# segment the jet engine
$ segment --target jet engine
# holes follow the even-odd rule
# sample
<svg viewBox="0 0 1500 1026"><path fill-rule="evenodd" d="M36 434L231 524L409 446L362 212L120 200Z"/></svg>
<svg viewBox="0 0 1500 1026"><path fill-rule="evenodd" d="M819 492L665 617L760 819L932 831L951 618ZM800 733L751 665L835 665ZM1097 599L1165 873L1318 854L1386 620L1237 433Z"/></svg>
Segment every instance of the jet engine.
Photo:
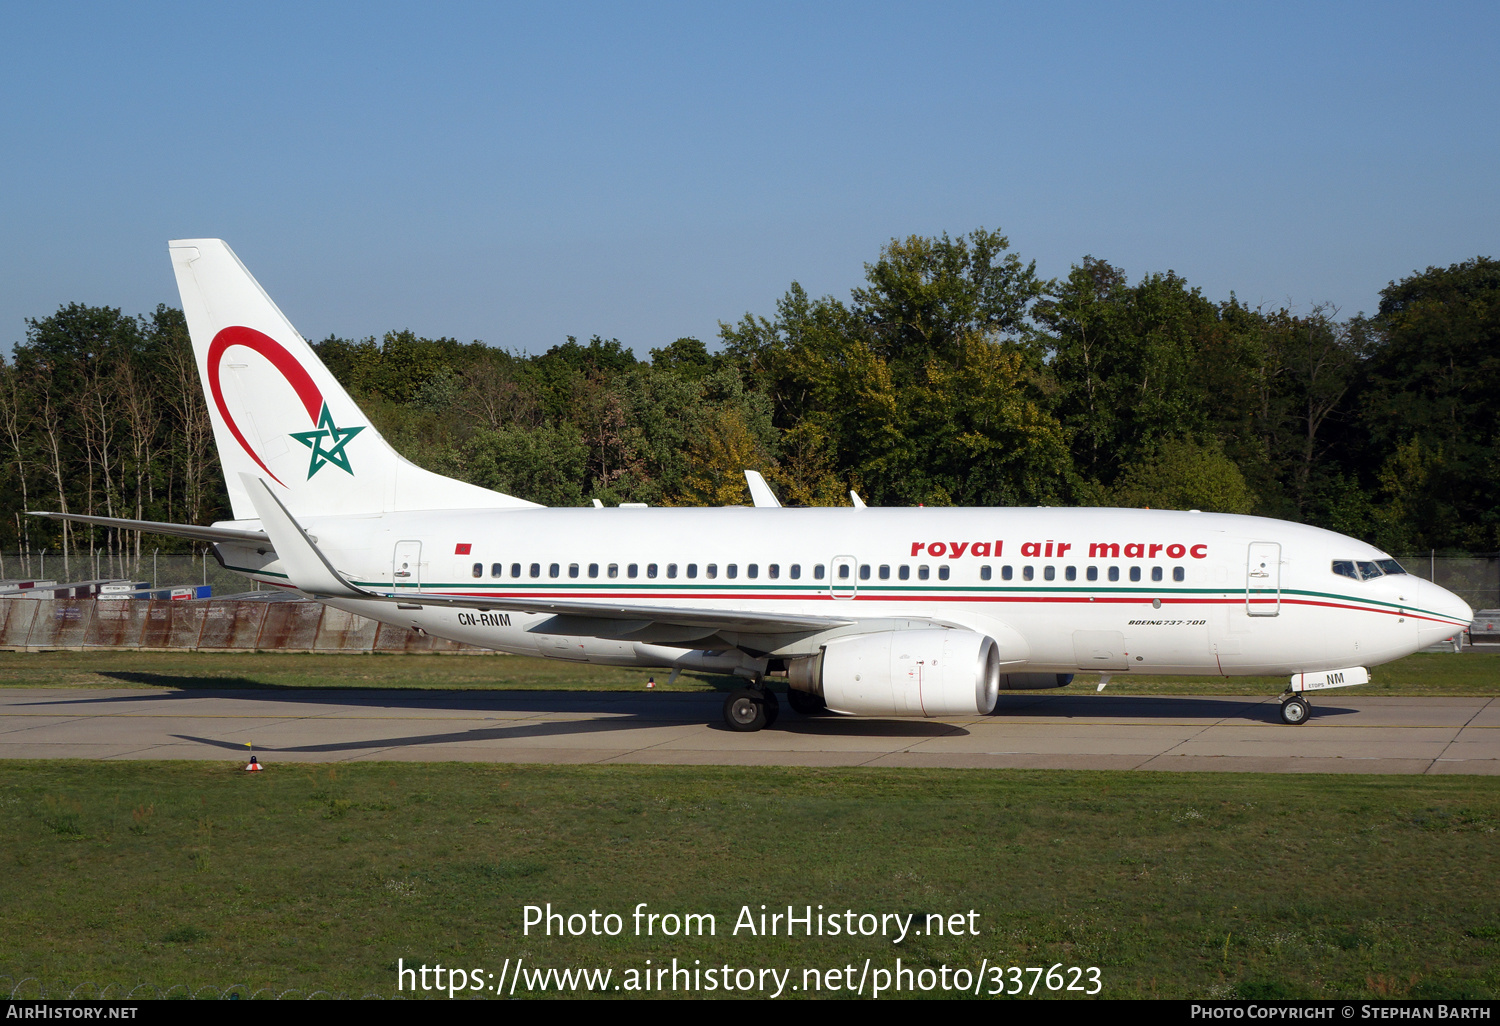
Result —
<svg viewBox="0 0 1500 1026"><path fill-rule="evenodd" d="M1001 657L994 639L971 631L938 628L892 631L842 637L829 641L819 655L792 660L788 667L789 687L820 697L831 711L861 715L931 716L989 714L995 707L999 685Z"/></svg>

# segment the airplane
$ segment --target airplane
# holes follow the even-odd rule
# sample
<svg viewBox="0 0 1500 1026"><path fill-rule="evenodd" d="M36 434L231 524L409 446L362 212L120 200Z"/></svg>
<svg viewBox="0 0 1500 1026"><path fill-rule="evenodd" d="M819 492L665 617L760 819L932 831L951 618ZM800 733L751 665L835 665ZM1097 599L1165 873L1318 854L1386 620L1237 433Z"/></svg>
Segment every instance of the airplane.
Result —
<svg viewBox="0 0 1500 1026"><path fill-rule="evenodd" d="M872 716L963 717L993 713L1000 692L1064 687L1078 674L1100 674L1099 691L1116 675L1289 675L1280 718L1293 726L1310 718L1309 692L1368 682L1369 669L1454 635L1473 617L1464 600L1411 574L1370 544L1318 528L1252 516L1142 509L865 507L782 508L759 473L746 474L755 506L715 508L551 508L432 473L405 460L386 442L225 242L201 238L168 243L234 517L205 527L51 512L53 518L181 536L209 543L225 568L366 617L493 650L586 663L736 675L746 682L725 697L722 721L732 731L754 731L777 722L780 704L767 682L783 677L793 710Z"/></svg>

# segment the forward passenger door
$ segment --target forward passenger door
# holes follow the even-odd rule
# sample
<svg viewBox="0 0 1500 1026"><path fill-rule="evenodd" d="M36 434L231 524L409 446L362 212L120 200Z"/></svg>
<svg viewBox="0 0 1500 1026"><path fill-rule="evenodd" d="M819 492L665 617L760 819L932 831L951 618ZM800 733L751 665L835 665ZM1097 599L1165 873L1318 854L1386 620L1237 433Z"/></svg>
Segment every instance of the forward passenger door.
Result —
<svg viewBox="0 0 1500 1026"><path fill-rule="evenodd" d="M1279 615L1280 590L1280 543L1254 542L1249 545L1246 574L1246 614L1253 617L1273 617Z"/></svg>

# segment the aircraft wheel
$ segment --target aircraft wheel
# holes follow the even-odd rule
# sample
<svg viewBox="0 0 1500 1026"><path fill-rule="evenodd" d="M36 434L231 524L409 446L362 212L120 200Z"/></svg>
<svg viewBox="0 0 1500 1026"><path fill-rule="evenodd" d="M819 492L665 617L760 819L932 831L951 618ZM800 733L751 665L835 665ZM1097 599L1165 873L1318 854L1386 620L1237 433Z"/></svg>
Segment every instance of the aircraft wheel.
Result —
<svg viewBox="0 0 1500 1026"><path fill-rule="evenodd" d="M768 690L762 690L760 693L764 701L766 717L765 727L770 727L774 725L779 717L780 711L780 705L775 693Z"/></svg>
<svg viewBox="0 0 1500 1026"><path fill-rule="evenodd" d="M764 693L755 689L746 688L733 691L726 697L723 707L723 716L726 726L731 730L739 732L751 732L760 730L768 725L767 704L764 699Z"/></svg>
<svg viewBox="0 0 1500 1026"><path fill-rule="evenodd" d="M1299 697L1291 697L1281 703L1281 717L1284 723L1291 725L1299 725L1305 722L1309 718L1310 708L1306 700Z"/></svg>
<svg viewBox="0 0 1500 1026"><path fill-rule="evenodd" d="M826 711L826 703L821 697L810 693L790 688L787 693L788 703L794 711L802 715L815 715Z"/></svg>

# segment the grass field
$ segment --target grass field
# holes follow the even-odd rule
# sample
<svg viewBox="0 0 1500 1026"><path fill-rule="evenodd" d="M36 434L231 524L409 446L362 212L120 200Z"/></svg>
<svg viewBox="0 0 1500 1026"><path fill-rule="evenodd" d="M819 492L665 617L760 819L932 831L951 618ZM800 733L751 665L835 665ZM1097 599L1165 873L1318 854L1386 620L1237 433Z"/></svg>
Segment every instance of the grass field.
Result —
<svg viewBox="0 0 1500 1026"><path fill-rule="evenodd" d="M1403 778L933 771L439 765L279 766L257 777L217 764L0 763L0 844L6 929L0 937L0 974L34 978L20 996L84 983L203 987L394 994L398 961L499 971L507 958L543 966L644 967L646 961L796 969L864 964L926 967L1099 966L1104 996L1494 996L1500 986L1500 892L1493 886L1500 789L1491 778ZM870 912L978 913L979 937L777 938L730 934L742 904ZM619 912L628 926L619 938L523 936L522 906L550 902L561 912ZM642 901L653 911L715 914L715 937L632 937L629 913Z"/></svg>
<svg viewBox="0 0 1500 1026"><path fill-rule="evenodd" d="M610 968L614 986L652 963L793 971L787 986L803 986L803 970L848 967L978 970L982 966L1098 967L1104 997L1494 997L1500 994L1500 890L1494 886L1500 781L1486 778L610 766L570 767L440 764L278 765L256 776L222 764L0 761L0 990L25 997L147 988L143 993L291 992L396 995L396 965L456 966L500 975L509 958L536 968ZM644 673L500 656L337 656L146 653L0 653L0 686L73 686L639 689ZM873 913L977 913L978 936L784 938L731 934L742 906ZM1418 655L1380 670L1365 694L1496 694L1500 655ZM618 938L524 936L522 906L551 902L557 911L619 913L625 930ZM713 914L714 937L634 937L630 914L640 901L656 912ZM1285 681L1185 681L1119 680L1121 692L1274 694ZM677 689L726 688L728 679L683 675Z"/></svg>
<svg viewBox="0 0 1500 1026"><path fill-rule="evenodd" d="M653 675L659 689L667 689L667 673L501 655L434 655L141 652L121 651L69 652L0 653L0 686L168 687L186 689L262 687L267 688L313 687L610 690L640 690ZM1423 653L1372 670L1373 681L1357 690L1364 695L1500 695L1500 656L1499 652ZM1108 685L1112 694L1162 694L1276 695L1286 687L1286 677L1157 677L1120 674ZM684 673L670 689L682 691L727 690L744 684L736 678ZM1068 690L1091 689L1097 677L1081 675Z"/></svg>

